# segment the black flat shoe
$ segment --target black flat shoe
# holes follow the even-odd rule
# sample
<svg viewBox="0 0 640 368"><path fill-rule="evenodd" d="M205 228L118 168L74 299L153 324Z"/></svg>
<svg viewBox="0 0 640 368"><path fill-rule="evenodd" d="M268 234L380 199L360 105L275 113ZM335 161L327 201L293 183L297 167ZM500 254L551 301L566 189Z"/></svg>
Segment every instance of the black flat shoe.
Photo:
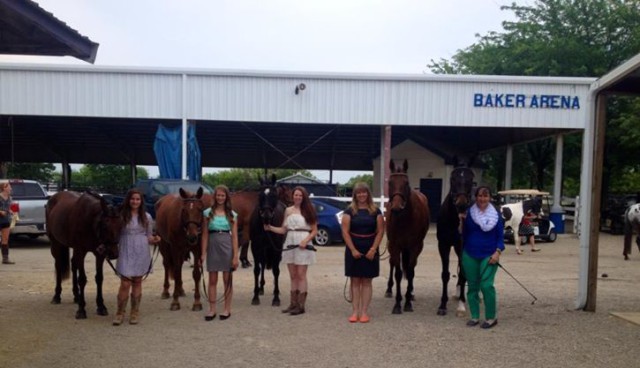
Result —
<svg viewBox="0 0 640 368"><path fill-rule="evenodd" d="M229 315L220 315L219 318L221 320L225 320L229 318L230 318L231 314L227 314Z"/></svg>
<svg viewBox="0 0 640 368"><path fill-rule="evenodd" d="M467 326L472 327L477 326L479 324L479 320L470 319L472 320L468 320L466 324Z"/></svg>
<svg viewBox="0 0 640 368"><path fill-rule="evenodd" d="M482 329L488 329L492 328L497 325L498 321L496 318L493 322L491 322L485 321L481 326Z"/></svg>
<svg viewBox="0 0 640 368"><path fill-rule="evenodd" d="M214 315L207 315L204 317L205 321L213 321L215 318L217 314L212 314Z"/></svg>

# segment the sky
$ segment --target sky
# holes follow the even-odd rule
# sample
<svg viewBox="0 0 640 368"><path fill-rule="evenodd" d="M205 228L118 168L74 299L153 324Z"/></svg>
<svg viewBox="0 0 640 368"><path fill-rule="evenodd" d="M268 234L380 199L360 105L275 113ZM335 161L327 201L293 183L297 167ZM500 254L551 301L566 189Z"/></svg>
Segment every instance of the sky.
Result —
<svg viewBox="0 0 640 368"><path fill-rule="evenodd" d="M426 65L432 60L449 59L458 51L474 44L478 35L484 35L491 31L502 31L502 21L513 19L512 12L500 10L501 5L509 5L511 0L180 0L34 0L42 7L83 35L100 44L95 64L103 66L120 66L289 71L412 74L430 73ZM0 61L15 62L86 64L81 61L67 57L19 57L1 56ZM335 171L333 181L343 183L358 172ZM312 173L321 180L329 180L329 171L316 171ZM152 176L158 171L154 168L149 168Z"/></svg>

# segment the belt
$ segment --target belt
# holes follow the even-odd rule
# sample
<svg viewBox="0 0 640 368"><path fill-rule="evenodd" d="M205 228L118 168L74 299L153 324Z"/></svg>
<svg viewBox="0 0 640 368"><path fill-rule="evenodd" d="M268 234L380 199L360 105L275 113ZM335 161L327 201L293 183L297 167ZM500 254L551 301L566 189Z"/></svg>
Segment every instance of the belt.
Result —
<svg viewBox="0 0 640 368"><path fill-rule="evenodd" d="M367 234L358 234L350 232L350 234L352 237L361 238L369 238L374 237L378 234L377 233Z"/></svg>
<svg viewBox="0 0 640 368"><path fill-rule="evenodd" d="M230 233L230 230L209 230L209 232L216 233Z"/></svg>

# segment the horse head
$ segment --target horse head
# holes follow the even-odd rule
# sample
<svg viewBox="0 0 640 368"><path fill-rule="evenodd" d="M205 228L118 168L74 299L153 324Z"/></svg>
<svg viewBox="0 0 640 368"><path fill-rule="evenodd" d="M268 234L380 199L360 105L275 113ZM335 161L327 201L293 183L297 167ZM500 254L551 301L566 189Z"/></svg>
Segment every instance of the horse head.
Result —
<svg viewBox="0 0 640 368"><path fill-rule="evenodd" d="M283 184L279 184L277 187L278 196L279 200L285 204L285 205L289 206L293 204L292 195L292 190L290 186Z"/></svg>
<svg viewBox="0 0 640 368"><path fill-rule="evenodd" d="M96 250L100 254L105 256L109 259L115 259L119 257L118 246L121 232L125 225L119 208L108 203L104 198L100 197L100 201L101 211L96 224L96 233L100 244Z"/></svg>
<svg viewBox="0 0 640 368"><path fill-rule="evenodd" d="M409 200L411 194L411 190L407 173L408 167L408 162L405 160L402 167L396 167L393 161L390 161L390 174L388 186L389 202L388 206L391 211L397 212L403 210Z"/></svg>
<svg viewBox="0 0 640 368"><path fill-rule="evenodd" d="M275 214L275 210L278 204L279 200L279 191L276 185L276 177L274 173L271 178L270 182L266 180L261 180L261 184L262 186L259 194L258 205L259 215L261 220L263 224L271 224L272 221Z"/></svg>
<svg viewBox="0 0 640 368"><path fill-rule="evenodd" d="M199 187L195 194L188 192L181 188L179 189L179 193L182 204L180 215L181 224L185 232L187 241L190 246L196 245L202 230L203 212L205 207L202 199L203 193L202 187Z"/></svg>
<svg viewBox="0 0 640 368"><path fill-rule="evenodd" d="M474 179L474 173L469 167L458 167L453 170L450 179L450 197L458 213L464 213L471 204L471 195Z"/></svg>

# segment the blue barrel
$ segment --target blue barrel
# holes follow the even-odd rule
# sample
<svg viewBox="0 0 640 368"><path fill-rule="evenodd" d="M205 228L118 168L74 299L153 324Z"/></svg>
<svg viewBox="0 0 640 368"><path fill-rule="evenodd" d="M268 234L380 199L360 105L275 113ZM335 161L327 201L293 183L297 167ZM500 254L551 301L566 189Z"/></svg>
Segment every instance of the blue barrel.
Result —
<svg viewBox="0 0 640 368"><path fill-rule="evenodd" d="M556 233L561 234L565 233L564 227L565 229L564 222L564 212L561 212L557 213L551 212L549 217L550 221L554 224L555 227Z"/></svg>

